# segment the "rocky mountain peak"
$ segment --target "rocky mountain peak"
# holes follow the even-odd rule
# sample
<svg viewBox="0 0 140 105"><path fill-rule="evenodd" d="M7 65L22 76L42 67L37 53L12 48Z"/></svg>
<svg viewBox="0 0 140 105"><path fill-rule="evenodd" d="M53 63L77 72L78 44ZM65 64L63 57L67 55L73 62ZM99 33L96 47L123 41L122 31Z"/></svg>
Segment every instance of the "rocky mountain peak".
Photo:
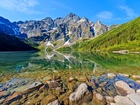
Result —
<svg viewBox="0 0 140 105"><path fill-rule="evenodd" d="M97 28L102 26L102 24L100 20L98 20L95 24L94 28L95 26Z"/></svg>
<svg viewBox="0 0 140 105"><path fill-rule="evenodd" d="M99 21L98 19L97 24L102 24L100 20Z"/></svg>
<svg viewBox="0 0 140 105"><path fill-rule="evenodd" d="M71 13L67 15L64 21L66 23L71 24L75 23L80 20L80 17L73 13Z"/></svg>
<svg viewBox="0 0 140 105"><path fill-rule="evenodd" d="M49 17L47 17L41 21L46 21L44 22L49 23L53 22L53 19Z"/></svg>
<svg viewBox="0 0 140 105"><path fill-rule="evenodd" d="M59 25L63 23L64 19L65 18L59 17L55 19L54 22L54 27L58 27Z"/></svg>
<svg viewBox="0 0 140 105"><path fill-rule="evenodd" d="M90 20L85 17L80 18L80 17L73 13L71 13L64 17L65 18L59 17L53 20L52 18L48 17L39 21L27 21L23 23L21 22L17 23L17 24L20 28L21 33L25 33L29 36L27 37L33 37L45 35L50 39L47 40L54 41L61 39L65 39L65 42L68 39L70 39L70 42L75 42L77 39L82 38L90 38L96 36L94 35L99 35L109 30L108 26L107 26L103 24L99 21L95 22L97 23L95 24Z"/></svg>
<svg viewBox="0 0 140 105"><path fill-rule="evenodd" d="M76 16L77 18L77 15L73 13L69 13L66 17L67 18L72 18Z"/></svg>
<svg viewBox="0 0 140 105"><path fill-rule="evenodd" d="M88 22L88 19L85 17L81 18L78 22L81 22L79 23L84 22Z"/></svg>
<svg viewBox="0 0 140 105"><path fill-rule="evenodd" d="M98 20L95 24L94 27L96 37L97 36L101 34L103 34L103 33L108 31L108 26L105 25L101 23L102 22Z"/></svg>

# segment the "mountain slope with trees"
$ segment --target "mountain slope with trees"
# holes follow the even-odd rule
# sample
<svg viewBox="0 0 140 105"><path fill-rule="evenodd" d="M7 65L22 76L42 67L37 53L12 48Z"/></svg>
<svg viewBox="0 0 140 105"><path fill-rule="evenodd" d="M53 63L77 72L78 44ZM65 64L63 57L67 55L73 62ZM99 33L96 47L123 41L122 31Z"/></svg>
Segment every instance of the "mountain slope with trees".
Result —
<svg viewBox="0 0 140 105"><path fill-rule="evenodd" d="M94 39L79 43L78 42L74 45L73 46L76 50L83 51L108 51L123 50L136 51L140 51L140 17L137 18L127 23L123 24L120 26L111 30L110 31L103 34L95 38Z"/></svg>

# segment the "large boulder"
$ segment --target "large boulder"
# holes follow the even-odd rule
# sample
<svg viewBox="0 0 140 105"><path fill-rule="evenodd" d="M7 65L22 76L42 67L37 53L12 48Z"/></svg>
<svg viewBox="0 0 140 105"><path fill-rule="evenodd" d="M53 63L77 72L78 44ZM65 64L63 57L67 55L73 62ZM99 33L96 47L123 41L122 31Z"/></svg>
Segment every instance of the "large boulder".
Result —
<svg viewBox="0 0 140 105"><path fill-rule="evenodd" d="M38 89L42 86L43 86L43 83L39 82L35 82L28 87L27 88L24 92L28 92Z"/></svg>
<svg viewBox="0 0 140 105"><path fill-rule="evenodd" d="M85 83L83 83L80 85L79 86L76 90L76 91L70 94L69 99L71 104L78 104L79 105L81 103L86 102L92 100L92 91L91 93L88 89L88 85Z"/></svg>
<svg viewBox="0 0 140 105"><path fill-rule="evenodd" d="M135 90L131 88L130 87L126 82L122 81L118 81L115 83L116 89L118 93L119 94L123 96L124 96L131 93L135 93Z"/></svg>

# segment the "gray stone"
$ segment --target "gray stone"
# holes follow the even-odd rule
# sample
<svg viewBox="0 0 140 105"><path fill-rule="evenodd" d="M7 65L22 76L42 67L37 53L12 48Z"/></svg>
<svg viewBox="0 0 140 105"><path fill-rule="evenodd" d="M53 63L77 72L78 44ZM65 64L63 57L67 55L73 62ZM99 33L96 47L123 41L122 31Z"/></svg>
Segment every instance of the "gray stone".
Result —
<svg viewBox="0 0 140 105"><path fill-rule="evenodd" d="M136 104L134 105L140 105L140 94L136 93L131 93L133 94L128 94L127 97L132 101Z"/></svg>
<svg viewBox="0 0 140 105"><path fill-rule="evenodd" d="M114 100L116 103L119 102L123 104L121 105L135 105L133 102L126 97L124 96L116 96L115 95Z"/></svg>
<svg viewBox="0 0 140 105"><path fill-rule="evenodd" d="M104 96L98 93L95 93L95 98L99 101L104 104L106 103L105 98Z"/></svg>
<svg viewBox="0 0 140 105"><path fill-rule="evenodd" d="M79 86L76 91L70 94L69 99L71 101L75 101L80 99L83 95L84 94L88 91L88 86L84 83L83 83L80 85Z"/></svg>
<svg viewBox="0 0 140 105"><path fill-rule="evenodd" d="M60 105L60 103L58 99L54 101L47 104L48 105Z"/></svg>
<svg viewBox="0 0 140 105"><path fill-rule="evenodd" d="M140 90L139 88L136 92L136 93L140 94Z"/></svg>
<svg viewBox="0 0 140 105"><path fill-rule="evenodd" d="M110 103L110 105L128 105L123 103L124 102L117 102L115 103Z"/></svg>
<svg viewBox="0 0 140 105"><path fill-rule="evenodd" d="M28 87L27 88L25 91L30 91L36 89L38 89L42 86L44 85L40 82L35 82Z"/></svg>
<svg viewBox="0 0 140 105"><path fill-rule="evenodd" d="M50 81L47 81L47 83L49 87L50 88L54 88L63 86L62 85L62 84L54 80Z"/></svg>
<svg viewBox="0 0 140 105"><path fill-rule="evenodd" d="M116 77L116 75L112 73L109 73L107 74L108 78L112 78Z"/></svg>
<svg viewBox="0 0 140 105"><path fill-rule="evenodd" d="M118 81L115 83L115 85L117 89L117 92L122 95L126 95L126 94L135 93L135 90L129 87L129 85L126 82L123 81ZM125 94L125 93L127 93Z"/></svg>
<svg viewBox="0 0 140 105"><path fill-rule="evenodd" d="M129 77L131 76L127 74L123 74L119 73L120 76L123 76L128 78Z"/></svg>
<svg viewBox="0 0 140 105"><path fill-rule="evenodd" d="M136 80L136 83L140 84L140 80Z"/></svg>
<svg viewBox="0 0 140 105"><path fill-rule="evenodd" d="M136 75L133 75L132 78L135 79L140 79L140 76Z"/></svg>
<svg viewBox="0 0 140 105"><path fill-rule="evenodd" d="M106 101L109 103L114 101L114 98L110 96L105 96Z"/></svg>

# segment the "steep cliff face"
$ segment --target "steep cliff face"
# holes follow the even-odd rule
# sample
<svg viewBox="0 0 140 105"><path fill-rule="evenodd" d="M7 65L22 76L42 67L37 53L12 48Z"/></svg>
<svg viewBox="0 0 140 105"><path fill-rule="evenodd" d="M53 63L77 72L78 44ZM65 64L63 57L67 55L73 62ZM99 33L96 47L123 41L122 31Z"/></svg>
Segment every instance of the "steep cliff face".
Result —
<svg viewBox="0 0 140 105"><path fill-rule="evenodd" d="M96 23L95 24L91 21L86 18L85 17L81 18L78 16L72 13L70 13L64 18L59 17L59 18L54 19L54 20L49 17L46 18L39 21L32 20L30 21L21 22L16 22L16 23L20 28L21 33L26 33L28 36L28 38L33 37L42 36L40 37L44 36L45 41L46 39L50 41L55 41L61 39L65 41L70 40L70 42L73 42L79 39L84 38L91 38L97 36L106 32L112 28L113 27L109 27L103 24L99 21Z"/></svg>
<svg viewBox="0 0 140 105"><path fill-rule="evenodd" d="M95 35L97 36L104 33L108 31L110 29L105 25L100 22L100 21L96 21L98 22L94 25Z"/></svg>
<svg viewBox="0 0 140 105"><path fill-rule="evenodd" d="M40 21L36 21L32 20L23 22L19 22L15 23L20 27L20 32L22 33L26 33L28 36L29 37L39 36L42 35L43 32L47 32L47 31L52 29L54 26L54 21L50 18L48 17Z"/></svg>

